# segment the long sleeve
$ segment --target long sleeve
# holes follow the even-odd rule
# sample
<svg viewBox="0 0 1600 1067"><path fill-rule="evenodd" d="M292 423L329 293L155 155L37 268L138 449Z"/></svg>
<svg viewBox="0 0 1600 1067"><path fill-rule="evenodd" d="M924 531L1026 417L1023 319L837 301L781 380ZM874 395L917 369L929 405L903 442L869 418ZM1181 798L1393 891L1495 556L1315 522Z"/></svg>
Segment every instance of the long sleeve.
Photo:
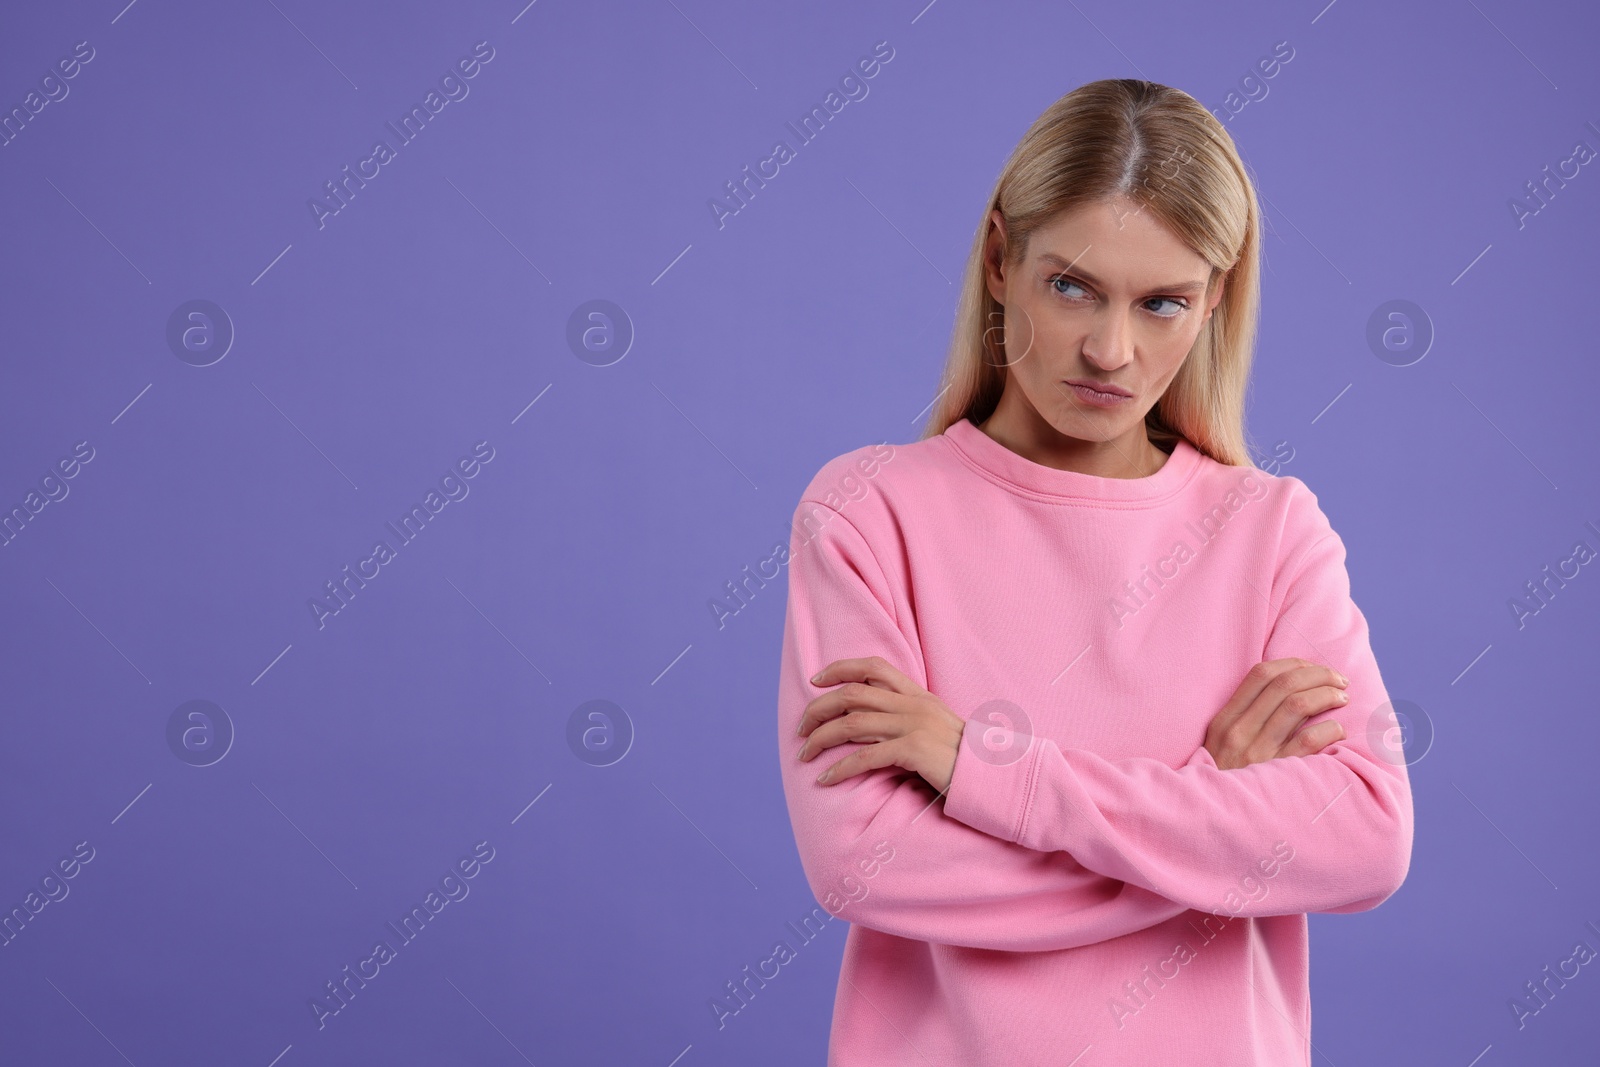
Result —
<svg viewBox="0 0 1600 1067"><path fill-rule="evenodd" d="M1261 660L1296 656L1341 670L1349 680L1347 705L1309 718L1308 724L1331 717L1342 723L1346 737L1315 754L1220 770L1207 754L1176 769L1151 757L1113 760L1038 738L1023 758L1007 766L985 763L961 745L943 809L947 815L1001 839L1043 851L1066 851L1089 869L1202 911L1252 916L1365 910L1376 906L1398 889L1409 869L1413 831L1411 791L1405 760L1382 742L1393 715L1370 643L1367 621L1351 598L1344 545L1303 483L1292 481L1281 566L1260 596L1267 598L1271 627Z"/></svg>
<svg viewBox="0 0 1600 1067"><path fill-rule="evenodd" d="M1188 908L1147 888L1089 871L1070 854L1003 840L947 816L936 802L939 794L918 775L895 767L878 768L827 786L814 781L818 774L864 744L845 741L804 764L796 758L803 741L796 734L806 705L828 690L808 682L818 670L837 659L880 656L925 687L928 673L914 632L897 614L892 583L857 527L841 512L811 500L802 500L795 514L788 567L788 593L778 697L779 750L785 794L801 862L812 891L825 908L848 921L897 936L950 945L1014 951L1055 950L1095 943L1145 928L1183 913Z"/></svg>

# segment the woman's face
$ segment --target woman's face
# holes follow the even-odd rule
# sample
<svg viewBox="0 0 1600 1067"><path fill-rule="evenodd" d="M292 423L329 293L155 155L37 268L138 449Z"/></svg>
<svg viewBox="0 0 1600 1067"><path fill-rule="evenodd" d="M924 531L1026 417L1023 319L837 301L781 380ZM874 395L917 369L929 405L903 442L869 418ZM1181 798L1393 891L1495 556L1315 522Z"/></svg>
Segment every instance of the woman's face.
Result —
<svg viewBox="0 0 1600 1067"><path fill-rule="evenodd" d="M1004 347L1009 377L998 415L1007 420L1035 416L1016 409L1018 390L1037 416L1061 434L1087 442L1109 442L1127 457L1143 456L1149 449L1142 420L1172 381L1223 292L1221 279L1207 295L1211 266L1138 205L1121 198L1076 208L1035 232L1020 266L1005 265L999 257L1005 238L1001 215L995 210L985 261L989 291L1004 308ZM1073 381L1112 390L1114 397L1073 387Z"/></svg>

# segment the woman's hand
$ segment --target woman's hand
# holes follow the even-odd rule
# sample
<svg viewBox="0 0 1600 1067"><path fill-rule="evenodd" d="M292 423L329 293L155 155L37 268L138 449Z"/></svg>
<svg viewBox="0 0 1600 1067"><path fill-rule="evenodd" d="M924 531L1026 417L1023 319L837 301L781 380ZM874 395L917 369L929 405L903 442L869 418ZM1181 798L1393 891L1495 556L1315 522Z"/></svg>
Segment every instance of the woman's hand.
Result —
<svg viewBox="0 0 1600 1067"><path fill-rule="evenodd" d="M1345 705L1348 680L1330 668L1297 658L1287 658L1259 663L1249 671L1229 701L1209 724L1204 746L1220 769L1232 769L1277 758L1310 755L1345 737L1344 730L1337 721L1327 720L1295 733L1305 718Z"/></svg>
<svg viewBox="0 0 1600 1067"><path fill-rule="evenodd" d="M917 773L942 794L949 787L965 722L938 698L878 656L834 661L810 680L815 686L839 686L808 703L797 733L806 738L798 757L806 762L828 748L847 741L876 742L839 760L817 780L825 784L835 783L866 771L892 765Z"/></svg>

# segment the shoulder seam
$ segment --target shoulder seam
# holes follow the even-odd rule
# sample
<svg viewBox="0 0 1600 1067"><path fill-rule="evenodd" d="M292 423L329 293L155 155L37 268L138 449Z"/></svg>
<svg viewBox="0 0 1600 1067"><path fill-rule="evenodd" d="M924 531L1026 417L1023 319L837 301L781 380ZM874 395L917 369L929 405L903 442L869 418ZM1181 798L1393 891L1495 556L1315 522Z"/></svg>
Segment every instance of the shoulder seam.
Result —
<svg viewBox="0 0 1600 1067"><path fill-rule="evenodd" d="M804 504L811 503L825 509L838 519L843 520L867 548L874 564L878 569L880 578L886 589L893 589L893 584L889 579L874 546L857 525L845 515L843 511L828 504L803 495L796 505L796 511ZM897 627L903 631L897 605L891 595L888 607ZM805 541L803 547L811 544L812 538Z"/></svg>
<svg viewBox="0 0 1600 1067"><path fill-rule="evenodd" d="M1307 506L1311 507L1316 514L1320 515L1323 523L1327 528L1302 548L1282 562L1283 584L1286 596L1288 587L1298 576L1317 547L1330 538L1337 537L1337 532L1318 504L1314 493L1302 480L1295 479L1303 488L1303 493L1307 498ZM1291 491L1291 498L1302 494Z"/></svg>

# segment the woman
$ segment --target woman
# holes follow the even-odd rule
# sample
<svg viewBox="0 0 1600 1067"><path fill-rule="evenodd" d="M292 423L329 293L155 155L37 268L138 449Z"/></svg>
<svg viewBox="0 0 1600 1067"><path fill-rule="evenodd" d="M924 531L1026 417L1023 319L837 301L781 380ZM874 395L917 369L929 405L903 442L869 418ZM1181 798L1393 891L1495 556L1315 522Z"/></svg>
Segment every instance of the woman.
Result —
<svg viewBox="0 0 1600 1067"><path fill-rule="evenodd" d="M1059 99L1031 127L1001 173L972 248L942 392L922 440L857 450L824 465L795 511L778 707L783 782L804 873L823 908L850 923L833 1013L830 1065L1274 1066L1311 1062L1306 913L1370 910L1397 890L1409 869L1413 816L1404 756L1386 742L1395 723L1362 614L1351 600L1343 545L1304 482L1255 470L1247 452L1242 418L1258 302L1259 220L1254 190L1228 134L1192 96L1151 82L1122 79L1091 82Z"/></svg>

